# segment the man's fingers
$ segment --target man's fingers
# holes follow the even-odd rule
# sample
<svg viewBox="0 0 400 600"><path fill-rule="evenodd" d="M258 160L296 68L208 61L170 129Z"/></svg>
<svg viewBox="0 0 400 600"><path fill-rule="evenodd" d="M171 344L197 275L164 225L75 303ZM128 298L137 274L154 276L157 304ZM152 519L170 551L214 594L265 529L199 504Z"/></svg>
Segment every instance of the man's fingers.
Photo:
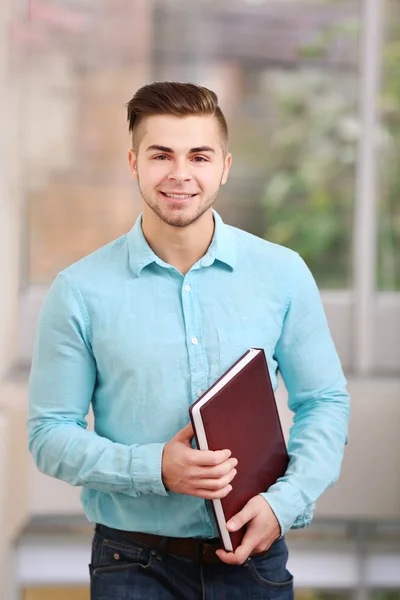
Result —
<svg viewBox="0 0 400 600"><path fill-rule="evenodd" d="M224 488L233 480L237 472L236 469L231 469L229 473L225 476L219 479L213 478L215 479L208 479L198 480L198 487L203 490L209 490L214 491Z"/></svg>
<svg viewBox="0 0 400 600"><path fill-rule="evenodd" d="M259 535L256 535L254 530L250 527L246 532L243 538L241 543L234 552L230 552L228 553L223 550L218 550L217 554L224 563L235 565L239 565L243 564L252 553L257 546L259 542Z"/></svg>
<svg viewBox="0 0 400 600"><path fill-rule="evenodd" d="M255 553L264 552L268 550L273 542L278 539L280 529L279 524L271 508L267 503L263 503L264 499L259 495L252 498L246 505L243 510L236 514L227 524L227 531L236 531L247 524L245 534L240 546L233 552L227 553L221 549L217 551L217 555L223 562L233 565L239 565L244 563L248 557Z"/></svg>
<svg viewBox="0 0 400 600"><path fill-rule="evenodd" d="M189 463L194 465L211 466L216 466L226 461L231 455L231 451L227 449L215 451L209 451L190 448L190 456ZM194 432L191 422L185 427L176 433L174 440L185 443L190 445L191 441L194 437Z"/></svg>
<svg viewBox="0 0 400 600"><path fill-rule="evenodd" d="M216 499L221 499L227 496L232 490L232 486L230 484L225 487L219 490L214 491L210 490L202 489L198 489L194 490L192 495L205 499L211 500Z"/></svg>
<svg viewBox="0 0 400 600"><path fill-rule="evenodd" d="M219 549L215 552L222 562L223 562L230 565L240 565L244 563L247 559L247 557L242 558L244 559L238 557L236 553L231 552L227 552L221 549Z"/></svg>
<svg viewBox="0 0 400 600"><path fill-rule="evenodd" d="M257 546L259 541L258 537L255 537L251 531L247 531L244 537L240 546L236 550L233 554L236 561L232 564L243 564L251 554Z"/></svg>
<svg viewBox="0 0 400 600"><path fill-rule="evenodd" d="M227 564L234 564L233 559L234 561L234 554L231 552L226 552L226 551L222 549L217 549L216 554L220 559L223 562Z"/></svg>
<svg viewBox="0 0 400 600"><path fill-rule="evenodd" d="M253 541L248 545L244 546L243 544L237 548L235 552L227 552L221 549L217 550L216 553L223 563L234 565L242 565L248 558L251 554L255 546L255 541Z"/></svg>
<svg viewBox="0 0 400 600"><path fill-rule="evenodd" d="M210 451L198 450L192 449L190 456L190 464L194 465L203 466L215 466L219 465L223 463L229 459L231 455L231 451L227 449L226 450Z"/></svg>
<svg viewBox="0 0 400 600"><path fill-rule="evenodd" d="M237 464L237 460L232 458L214 467L199 465L193 470L192 476L198 480L213 479L218 480L230 474Z"/></svg>
<svg viewBox="0 0 400 600"><path fill-rule="evenodd" d="M250 502L246 504L244 508L227 522L227 527L228 531L237 531L251 520L257 516L258 512L256 505Z"/></svg>
<svg viewBox="0 0 400 600"><path fill-rule="evenodd" d="M238 462L236 458L230 458L223 463L222 463L214 467L208 468L204 476L211 479L219 479L224 476L228 474L237 466Z"/></svg>

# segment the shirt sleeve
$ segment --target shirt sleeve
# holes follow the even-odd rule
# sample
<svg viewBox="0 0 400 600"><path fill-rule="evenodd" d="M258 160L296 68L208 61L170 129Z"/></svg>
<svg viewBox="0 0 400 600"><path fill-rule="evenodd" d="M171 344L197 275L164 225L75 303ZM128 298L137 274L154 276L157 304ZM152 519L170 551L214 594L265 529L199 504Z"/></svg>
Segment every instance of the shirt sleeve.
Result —
<svg viewBox="0 0 400 600"><path fill-rule="evenodd" d="M81 295L76 287L61 273L51 286L40 315L29 384L29 414L28 423L29 449L39 470L46 474L63 480L75 486L83 486L108 493L120 492L132 496L147 494L168 495L161 478L162 455L165 444L161 443L125 445L113 442L87 429L86 419L96 384L96 364L91 348L90 320Z"/></svg>
<svg viewBox="0 0 400 600"><path fill-rule="evenodd" d="M349 398L346 388L346 381L330 333L317 286L307 266L299 256L295 254L288 302L282 332L275 350L275 356L289 395L289 407L294 413L293 423L288 440L289 465L285 475L263 495L273 510L280 524L282 536L292 527L295 522L339 476L348 430L349 408Z"/></svg>

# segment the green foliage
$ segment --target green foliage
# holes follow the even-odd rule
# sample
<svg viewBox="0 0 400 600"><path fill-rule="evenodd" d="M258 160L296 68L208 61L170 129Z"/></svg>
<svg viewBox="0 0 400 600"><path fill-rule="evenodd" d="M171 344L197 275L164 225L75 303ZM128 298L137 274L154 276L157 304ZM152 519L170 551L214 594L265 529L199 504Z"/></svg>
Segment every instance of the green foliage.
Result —
<svg viewBox="0 0 400 600"><path fill-rule="evenodd" d="M358 28L353 19L319 31L313 41L301 49L302 67L293 72L269 71L265 74L265 97L275 121L269 142L268 176L262 199L267 226L264 236L269 240L295 248L308 263L320 286L326 288L347 287L351 285L352 242L357 150L361 127L358 105L359 82L356 69L321 69L321 60L326 59L333 44L357 41ZM381 158L379 188L379 217L378 284L381 289L400 289L400 167L400 5L399 0L392 0L388 17L387 33L383 56L384 74L381 104L382 121L377 135Z"/></svg>
<svg viewBox="0 0 400 600"><path fill-rule="evenodd" d="M270 156L270 176L263 195L267 224L266 238L277 243L289 246L297 250L309 265L320 285L324 287L347 287L350 283L350 251L355 176L356 150L360 129L359 124L355 117L355 103L353 97L354 75L337 77L319 70L309 68L290 73L269 73L267 77L268 95L277 105L277 122L271 143L272 149Z"/></svg>

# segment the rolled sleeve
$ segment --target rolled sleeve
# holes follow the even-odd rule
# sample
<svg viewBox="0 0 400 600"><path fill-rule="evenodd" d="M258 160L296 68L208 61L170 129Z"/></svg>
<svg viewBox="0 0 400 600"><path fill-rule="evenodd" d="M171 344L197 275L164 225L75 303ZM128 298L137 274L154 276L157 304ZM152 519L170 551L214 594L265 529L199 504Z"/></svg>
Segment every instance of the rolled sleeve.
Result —
<svg viewBox="0 0 400 600"><path fill-rule="evenodd" d="M147 494L155 494L167 497L168 493L162 480L162 457L165 443L153 443L137 447L133 453L132 460L132 479L136 488L140 493Z"/></svg>
<svg viewBox="0 0 400 600"><path fill-rule="evenodd" d="M270 488L268 492L261 494L268 503L273 511L279 523L281 531L281 536L284 536L292 527L298 516L304 511L304 504L297 490L288 481L281 481Z"/></svg>

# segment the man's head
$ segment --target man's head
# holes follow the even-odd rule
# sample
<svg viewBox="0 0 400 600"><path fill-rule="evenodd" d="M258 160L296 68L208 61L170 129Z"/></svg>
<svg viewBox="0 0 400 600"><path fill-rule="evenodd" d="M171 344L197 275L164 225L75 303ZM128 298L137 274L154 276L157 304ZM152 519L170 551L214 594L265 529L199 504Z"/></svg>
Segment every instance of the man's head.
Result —
<svg viewBox="0 0 400 600"><path fill-rule="evenodd" d="M181 118L189 116L214 116L220 126L221 144L226 154L228 143L228 130L225 118L218 104L217 94L207 88L190 83L168 82L157 82L141 87L127 105L127 114L129 126L129 130L132 134L133 148L137 151L144 132L146 119L155 115L166 115Z"/></svg>
<svg viewBox="0 0 400 600"><path fill-rule="evenodd" d="M149 84L138 90L127 106L129 129L132 134L132 149L129 153L129 161L132 174L137 181L144 201L144 211L149 214L149 210L167 224L179 227L185 227L198 219L211 208L217 196L220 186L226 182L231 162L231 157L227 150L228 140L228 132L226 122L218 103L216 94L206 88L192 84L167 82Z"/></svg>

